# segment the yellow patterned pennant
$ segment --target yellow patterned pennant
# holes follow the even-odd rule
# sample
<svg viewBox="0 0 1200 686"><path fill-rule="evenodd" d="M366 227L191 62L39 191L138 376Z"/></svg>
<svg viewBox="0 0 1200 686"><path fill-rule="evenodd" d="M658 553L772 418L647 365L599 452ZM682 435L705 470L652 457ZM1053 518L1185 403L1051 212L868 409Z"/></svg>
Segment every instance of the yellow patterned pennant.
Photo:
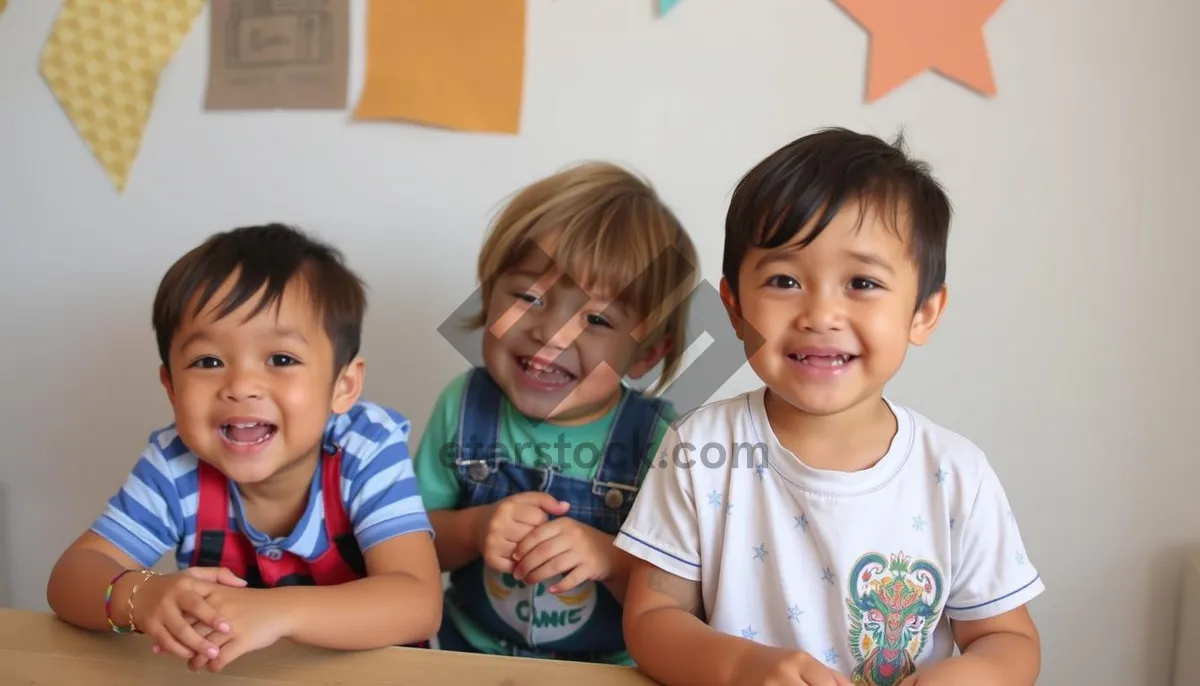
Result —
<svg viewBox="0 0 1200 686"><path fill-rule="evenodd" d="M56 98L119 192L123 191L140 147L143 131L151 109L160 74L176 53L205 4L205 0L64 0L41 56L41 72Z"/></svg>

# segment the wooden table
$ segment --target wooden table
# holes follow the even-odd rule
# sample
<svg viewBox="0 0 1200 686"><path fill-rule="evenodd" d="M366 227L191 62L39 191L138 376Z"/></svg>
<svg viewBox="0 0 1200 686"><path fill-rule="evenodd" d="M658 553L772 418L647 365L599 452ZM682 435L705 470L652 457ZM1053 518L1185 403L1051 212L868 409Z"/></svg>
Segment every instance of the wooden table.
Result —
<svg viewBox="0 0 1200 686"><path fill-rule="evenodd" d="M439 686L450 685L527 686L654 686L639 670L625 667L467 654L397 647L354 653L318 650L286 642L241 657L219 674L204 672L192 674L180 658L154 654L147 636L87 632L75 628L46 613L0 608L0 684L36 685L137 686L182 683L221 686L271 686L287 684L306 684L328 686Z"/></svg>

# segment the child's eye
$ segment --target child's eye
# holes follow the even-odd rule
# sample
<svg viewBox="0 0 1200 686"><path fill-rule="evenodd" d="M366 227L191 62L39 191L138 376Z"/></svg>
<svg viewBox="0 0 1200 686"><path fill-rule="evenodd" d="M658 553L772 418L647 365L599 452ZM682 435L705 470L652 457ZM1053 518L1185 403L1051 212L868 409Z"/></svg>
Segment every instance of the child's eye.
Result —
<svg viewBox="0 0 1200 686"><path fill-rule="evenodd" d="M189 366L194 368L207 369L214 369L223 366L223 364L220 359L212 356L203 356L193 361Z"/></svg>
<svg viewBox="0 0 1200 686"><path fill-rule="evenodd" d="M602 316L597 314L589 314L585 316L588 326L602 326L608 328L612 328L612 324Z"/></svg>
<svg viewBox="0 0 1200 686"><path fill-rule="evenodd" d="M291 366L299 363L298 359L286 354L272 354L269 359L269 364L272 366L277 366L281 367L286 366Z"/></svg>
<svg viewBox="0 0 1200 686"><path fill-rule="evenodd" d="M800 284L795 278L784 275L775 275L767 278L767 285L775 288L792 289L799 288Z"/></svg>
<svg viewBox="0 0 1200 686"><path fill-rule="evenodd" d="M866 290L880 288L880 286L877 282L861 277L855 277L850 281L851 288L857 290Z"/></svg>
<svg viewBox="0 0 1200 686"><path fill-rule="evenodd" d="M541 300L539 296L528 292L520 292L513 295L519 299L532 304L540 304Z"/></svg>

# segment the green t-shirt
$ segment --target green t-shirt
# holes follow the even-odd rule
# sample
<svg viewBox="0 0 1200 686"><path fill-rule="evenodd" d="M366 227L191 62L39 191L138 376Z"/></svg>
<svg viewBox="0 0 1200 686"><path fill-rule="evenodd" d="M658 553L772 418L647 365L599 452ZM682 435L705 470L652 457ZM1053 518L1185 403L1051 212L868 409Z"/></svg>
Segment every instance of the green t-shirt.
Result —
<svg viewBox="0 0 1200 686"><path fill-rule="evenodd" d="M552 464L558 465L562 475L587 480L594 478L599 466L598 451L603 449L616 414L616 407L603 417L585 425L561 426L546 422L533 423L504 398L501 404L501 419L497 441L499 449L517 464L530 467L544 468ZM439 395L421 439L413 461L423 502L428 511L459 508L460 488L454 458L462 399L468 372L453 379ZM508 652L497 638L480 629L462 612L450 604L446 612L465 639L484 653L504 654ZM678 418L668 406L650 443L639 477L639 484L644 477L671 421ZM612 660L618 664L633 664L627 653L621 653Z"/></svg>

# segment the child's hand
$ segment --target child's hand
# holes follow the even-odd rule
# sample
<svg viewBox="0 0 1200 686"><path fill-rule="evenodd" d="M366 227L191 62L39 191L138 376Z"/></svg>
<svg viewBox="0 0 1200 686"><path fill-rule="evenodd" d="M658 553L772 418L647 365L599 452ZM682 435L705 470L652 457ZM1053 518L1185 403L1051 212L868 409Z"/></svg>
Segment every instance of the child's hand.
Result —
<svg viewBox="0 0 1200 686"><path fill-rule="evenodd" d="M291 618L287 608L279 605L274 599L279 596L270 593L268 589L220 588L209 595L209 602L225 616L229 617L233 629L221 634L210 633L208 637L219 649L217 655L197 654L189 660L189 668L196 672L207 667L210 672L219 672L240 656L250 652L268 647L289 634L291 630Z"/></svg>
<svg viewBox="0 0 1200 686"><path fill-rule="evenodd" d="M208 636L219 636L231 631L231 623L214 606L208 598L213 589L221 588L221 584L228 586L244 586L246 582L224 568L190 568L177 573L151 577L144 582L134 599L135 623L139 630L155 640L156 651L165 650L184 659L190 659L198 655L216 656L219 647ZM192 625L193 618L213 630L202 636Z"/></svg>
<svg viewBox="0 0 1200 686"><path fill-rule="evenodd" d="M482 524L477 534L478 545L484 561L489 567L503 573L513 572L512 554L516 546L527 534L548 521L550 515L561 515L566 513L570 503L558 501L547 493L538 491L521 493L506 498L490 506L487 514L481 518Z"/></svg>
<svg viewBox="0 0 1200 686"><path fill-rule="evenodd" d="M560 574L568 574L561 580L547 589L553 594L569 591L585 581L604 581L612 571L612 559L616 550L613 545L613 537L570 518L560 518L540 525L521 539L511 555L516 565L513 572L515 578L528 584L536 584Z"/></svg>
<svg viewBox="0 0 1200 686"><path fill-rule="evenodd" d="M757 686L854 686L848 678L828 667L806 652L765 646L758 646L739 661L737 672L740 683Z"/></svg>

